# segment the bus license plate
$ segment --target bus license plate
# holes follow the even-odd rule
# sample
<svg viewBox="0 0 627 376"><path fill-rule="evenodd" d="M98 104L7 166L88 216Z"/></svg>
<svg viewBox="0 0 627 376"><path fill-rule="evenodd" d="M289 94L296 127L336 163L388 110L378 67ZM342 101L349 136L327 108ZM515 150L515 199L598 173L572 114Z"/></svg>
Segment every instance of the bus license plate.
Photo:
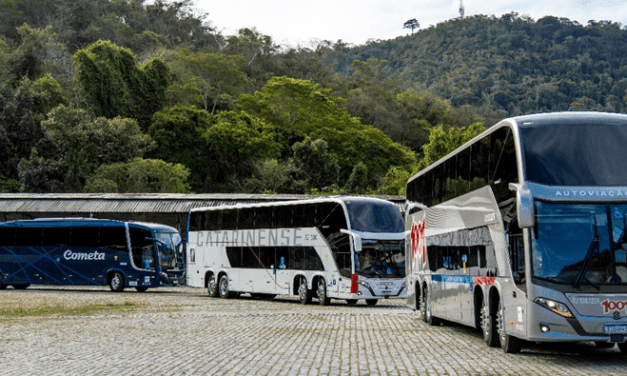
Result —
<svg viewBox="0 0 627 376"><path fill-rule="evenodd" d="M627 324L605 324L604 326L604 330L606 334L627 334Z"/></svg>

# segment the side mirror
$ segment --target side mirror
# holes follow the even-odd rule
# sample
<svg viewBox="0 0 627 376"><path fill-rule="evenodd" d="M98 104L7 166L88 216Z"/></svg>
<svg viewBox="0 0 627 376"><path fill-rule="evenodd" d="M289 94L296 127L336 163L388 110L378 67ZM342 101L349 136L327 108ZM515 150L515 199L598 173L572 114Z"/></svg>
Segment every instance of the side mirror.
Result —
<svg viewBox="0 0 627 376"><path fill-rule="evenodd" d="M340 229L340 232L348 235L352 237L354 242L354 247L356 252L360 252L362 249L362 240L360 235L344 229Z"/></svg>
<svg viewBox="0 0 627 376"><path fill-rule="evenodd" d="M535 210L533 197L529 189L519 184L515 183L509 183L509 189L516 192L516 202L517 210L518 224L520 228L532 228L535 224Z"/></svg>

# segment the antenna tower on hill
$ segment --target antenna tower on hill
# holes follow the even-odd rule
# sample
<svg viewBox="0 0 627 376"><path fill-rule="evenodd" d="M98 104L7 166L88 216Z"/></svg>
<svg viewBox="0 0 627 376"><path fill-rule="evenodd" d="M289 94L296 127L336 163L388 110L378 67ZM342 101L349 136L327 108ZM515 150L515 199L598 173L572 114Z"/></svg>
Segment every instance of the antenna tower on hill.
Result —
<svg viewBox="0 0 627 376"><path fill-rule="evenodd" d="M465 10L463 4L463 0L460 0L460 4L459 8L460 18L462 18L463 19L465 15Z"/></svg>

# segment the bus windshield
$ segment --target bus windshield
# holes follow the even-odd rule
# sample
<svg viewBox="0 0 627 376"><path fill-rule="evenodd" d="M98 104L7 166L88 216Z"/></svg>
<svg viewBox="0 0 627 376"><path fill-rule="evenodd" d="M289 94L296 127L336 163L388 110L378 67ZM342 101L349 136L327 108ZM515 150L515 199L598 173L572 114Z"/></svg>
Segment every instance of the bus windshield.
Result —
<svg viewBox="0 0 627 376"><path fill-rule="evenodd" d="M404 222L399 209L393 203L352 200L345 201L352 229L361 232L386 233L395 233L404 232Z"/></svg>
<svg viewBox="0 0 627 376"><path fill-rule="evenodd" d="M403 250L403 240L386 241L380 240L362 240L362 251L355 253L355 268L356 274L372 278L392 278L405 277L405 260Z"/></svg>
<svg viewBox="0 0 627 376"><path fill-rule="evenodd" d="M536 202L537 217L533 235L532 260L533 277L552 282L576 286L591 285L599 289L600 285L619 284L627 284L627 236L625 231L627 220L627 205L593 204L572 204Z"/></svg>
<svg viewBox="0 0 627 376"><path fill-rule="evenodd" d="M183 257L182 241L180 236L178 233L164 232L159 232L156 234L158 242L160 267L165 270L176 270L183 269L185 264Z"/></svg>
<svg viewBox="0 0 627 376"><path fill-rule="evenodd" d="M527 180L533 182L546 185L567 186L623 186L627 175L627 150L624 146L624 141L627 137L627 125L618 123L604 124L572 123L574 124L552 124L548 126L520 126L519 130L521 138Z"/></svg>

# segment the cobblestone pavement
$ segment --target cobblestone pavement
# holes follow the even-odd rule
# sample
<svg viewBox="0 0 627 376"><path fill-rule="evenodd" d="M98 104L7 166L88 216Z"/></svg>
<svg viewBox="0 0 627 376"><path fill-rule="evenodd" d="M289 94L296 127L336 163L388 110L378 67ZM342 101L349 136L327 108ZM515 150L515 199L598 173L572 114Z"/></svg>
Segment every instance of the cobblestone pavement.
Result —
<svg viewBox="0 0 627 376"><path fill-rule="evenodd" d="M499 348L487 348L478 332L456 325L429 327L417 319L417 315L400 300L381 301L373 308L361 301L354 307L333 299L331 306L301 305L296 298L278 297L272 300L253 299L246 296L228 300L207 297L205 290L183 287L154 289L142 294L129 289L122 293L111 293L106 287L90 288L31 287L26 290L0 290L0 304L25 305L55 302L65 305L139 303L136 310L107 312L81 316L49 316L0 319L0 375L354 375L540 375L624 375L627 371L627 356L619 353L617 348L599 349L591 343L547 345L532 344L517 355L504 354Z"/></svg>

